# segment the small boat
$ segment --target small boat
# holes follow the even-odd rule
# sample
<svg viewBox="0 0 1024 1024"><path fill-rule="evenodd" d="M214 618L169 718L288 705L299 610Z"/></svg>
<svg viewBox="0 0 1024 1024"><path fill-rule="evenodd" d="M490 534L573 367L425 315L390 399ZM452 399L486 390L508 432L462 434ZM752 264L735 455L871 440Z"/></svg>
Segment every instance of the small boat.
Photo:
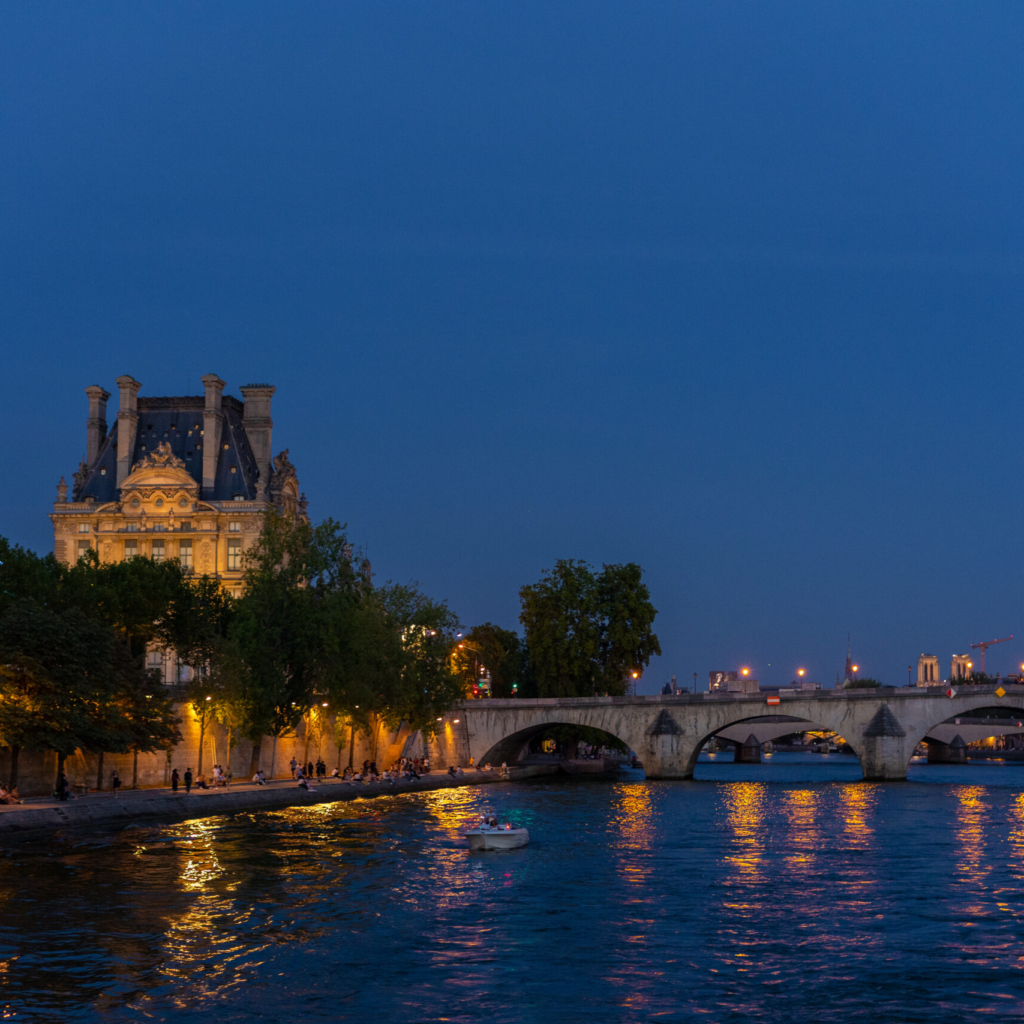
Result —
<svg viewBox="0 0 1024 1024"><path fill-rule="evenodd" d="M499 824L495 815L481 816L480 825L466 831L465 835L472 851L508 850L524 847L529 843L529 834L526 829L514 827L509 823Z"/></svg>

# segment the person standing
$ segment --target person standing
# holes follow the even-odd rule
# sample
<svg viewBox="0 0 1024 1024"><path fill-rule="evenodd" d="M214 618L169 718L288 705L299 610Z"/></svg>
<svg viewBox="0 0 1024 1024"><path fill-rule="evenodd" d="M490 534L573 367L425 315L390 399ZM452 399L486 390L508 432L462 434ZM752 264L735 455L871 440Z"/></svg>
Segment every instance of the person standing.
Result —
<svg viewBox="0 0 1024 1024"><path fill-rule="evenodd" d="M121 780L118 771L114 769L111 776L111 784L115 799L119 798L119 790L121 786Z"/></svg>
<svg viewBox="0 0 1024 1024"><path fill-rule="evenodd" d="M296 777L296 770L298 766L298 763L295 757L293 756L290 762L291 775L293 779Z"/></svg>
<svg viewBox="0 0 1024 1024"><path fill-rule="evenodd" d="M171 775L171 783L172 793L177 793L180 779L178 769L174 768Z"/></svg>
<svg viewBox="0 0 1024 1024"><path fill-rule="evenodd" d="M184 774L184 782L186 794L189 794L192 786L193 778L192 768L188 767Z"/></svg>

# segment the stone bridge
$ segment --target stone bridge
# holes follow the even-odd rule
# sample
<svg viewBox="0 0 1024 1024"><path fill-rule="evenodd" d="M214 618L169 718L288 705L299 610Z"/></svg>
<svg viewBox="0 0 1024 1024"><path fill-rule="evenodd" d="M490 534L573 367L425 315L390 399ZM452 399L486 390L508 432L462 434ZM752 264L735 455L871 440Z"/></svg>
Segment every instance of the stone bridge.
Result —
<svg viewBox="0 0 1024 1024"><path fill-rule="evenodd" d="M456 731L459 748L480 763L515 762L539 733L556 724L596 727L618 738L639 756L650 779L691 779L699 752L710 737L754 718L764 727L766 716L779 715L789 719L787 731L830 730L842 737L858 755L865 780L904 779L916 746L934 731L933 741L948 743L946 723L984 708L996 707L1018 710L1024 719L1024 685L1003 685L1003 696L997 695L995 685L963 686L952 699L940 688L882 688L870 690L828 690L780 694L778 704L767 704L768 694L694 694L667 696L476 700L464 702L446 716L441 733Z"/></svg>

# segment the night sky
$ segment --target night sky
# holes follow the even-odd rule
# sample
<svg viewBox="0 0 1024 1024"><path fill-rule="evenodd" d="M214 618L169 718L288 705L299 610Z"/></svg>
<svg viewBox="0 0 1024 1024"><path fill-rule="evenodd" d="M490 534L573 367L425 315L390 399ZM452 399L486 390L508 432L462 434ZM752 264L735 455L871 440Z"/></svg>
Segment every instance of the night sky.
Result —
<svg viewBox="0 0 1024 1024"><path fill-rule="evenodd" d="M899 685L922 650L948 658L973 641L1020 634L988 653L989 670L1012 671L1024 660L1022 494L1024 4L1012 3L634 2L132 3L7 3L0 7L0 208L3 476L0 533L42 552L53 549L48 515L60 475L70 478L85 450L86 385L109 389L123 372L143 381L142 395L201 394L200 375L218 372L232 395L246 382L274 382L275 451L289 447L314 518L336 517L371 558L378 580L416 580L470 625L487 620L517 629L518 589L560 558L641 563L651 589L664 656L651 665L640 690L747 664L764 683L788 682L797 667L830 686L843 666L848 631L862 672Z"/></svg>

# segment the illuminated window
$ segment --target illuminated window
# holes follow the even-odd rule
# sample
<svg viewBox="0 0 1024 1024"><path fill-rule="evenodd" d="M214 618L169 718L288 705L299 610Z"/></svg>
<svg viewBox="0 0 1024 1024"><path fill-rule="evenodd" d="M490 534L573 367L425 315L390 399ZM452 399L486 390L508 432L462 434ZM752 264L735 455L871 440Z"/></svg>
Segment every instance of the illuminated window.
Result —
<svg viewBox="0 0 1024 1024"><path fill-rule="evenodd" d="M227 555L227 566L228 570L241 570L241 540L231 540L228 542Z"/></svg>
<svg viewBox="0 0 1024 1024"><path fill-rule="evenodd" d="M240 522L236 521L231 521L228 525L228 530L233 533L240 532Z"/></svg>
<svg viewBox="0 0 1024 1024"><path fill-rule="evenodd" d="M79 540L77 546L78 554L78 558L82 557L87 553L91 546L90 540Z"/></svg>
<svg viewBox="0 0 1024 1024"><path fill-rule="evenodd" d="M193 564L192 540L183 540L179 542L179 558L181 565L185 568L191 568Z"/></svg>
<svg viewBox="0 0 1024 1024"><path fill-rule="evenodd" d="M130 522L126 524L125 528L127 532L138 532L138 523L134 522Z"/></svg>
<svg viewBox="0 0 1024 1024"><path fill-rule="evenodd" d="M81 523L78 527L78 533L88 533L92 530L90 524L85 523Z"/></svg>
<svg viewBox="0 0 1024 1024"><path fill-rule="evenodd" d="M124 555L125 559L129 559L138 556L138 541L134 539L125 540L125 550Z"/></svg>
<svg viewBox="0 0 1024 1024"><path fill-rule="evenodd" d="M154 540L152 544L152 557L155 562L162 562L165 558L165 541L161 539L159 540Z"/></svg>
<svg viewBox="0 0 1024 1024"><path fill-rule="evenodd" d="M166 528L166 524L158 522L153 524L152 528L154 532L165 532Z"/></svg>

